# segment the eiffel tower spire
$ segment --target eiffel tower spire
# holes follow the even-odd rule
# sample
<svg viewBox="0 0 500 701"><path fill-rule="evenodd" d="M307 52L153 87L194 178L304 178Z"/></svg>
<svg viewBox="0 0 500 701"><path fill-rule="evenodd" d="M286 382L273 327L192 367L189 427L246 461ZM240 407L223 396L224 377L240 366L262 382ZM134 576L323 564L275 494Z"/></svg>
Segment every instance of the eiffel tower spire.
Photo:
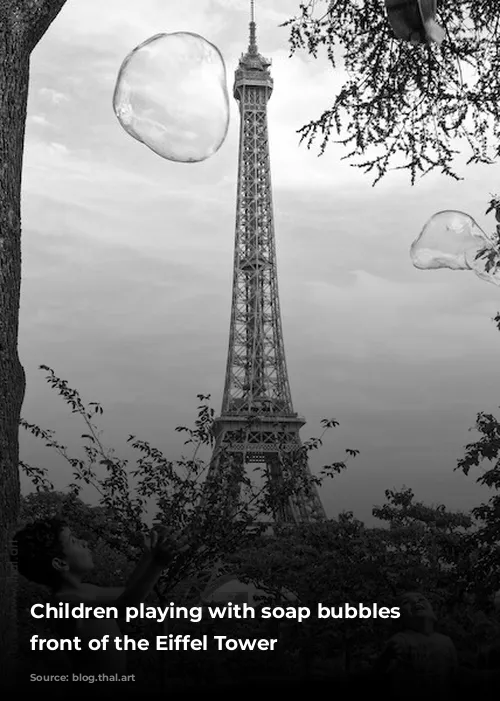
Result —
<svg viewBox="0 0 500 701"><path fill-rule="evenodd" d="M267 104L272 94L274 84L269 70L271 63L258 52L256 40L255 6L251 0L250 40L247 53L242 55L236 72L233 93L240 110L240 128L232 307L224 392L221 413L215 422L215 447L208 478L219 472L232 471L233 491L225 497L237 499L245 465L253 462L266 465L266 476L278 493L284 481L283 456L294 456L294 470L302 474L304 484L308 485L310 474L298 432L306 422L294 412L285 357L278 287L267 113ZM316 489L311 486L298 496L287 500L275 515L275 520L293 522L324 518L325 514ZM229 445L231 460L223 465L220 458L224 445Z"/></svg>
<svg viewBox="0 0 500 701"><path fill-rule="evenodd" d="M250 37L248 53L252 55L256 55L258 53L258 49L256 41L256 33L255 10L255 5L254 0L251 0L251 10L250 33Z"/></svg>

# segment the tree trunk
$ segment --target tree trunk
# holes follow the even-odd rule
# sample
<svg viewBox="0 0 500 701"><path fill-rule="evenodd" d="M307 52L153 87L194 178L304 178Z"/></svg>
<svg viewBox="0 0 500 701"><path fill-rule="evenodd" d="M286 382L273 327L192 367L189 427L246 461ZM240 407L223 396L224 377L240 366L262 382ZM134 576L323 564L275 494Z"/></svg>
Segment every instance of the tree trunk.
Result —
<svg viewBox="0 0 500 701"><path fill-rule="evenodd" d="M17 523L19 504L18 436L20 415L25 385L24 373L19 361L17 348L21 273L20 236L21 232L20 209L21 176L29 71L29 55L23 47L23 36L16 31L14 26L2 25L0 37L0 661L3 669L12 669L9 658L16 648L15 601L15 569L10 565L11 541Z"/></svg>
<svg viewBox="0 0 500 701"><path fill-rule="evenodd" d="M21 217L20 213L22 165L29 79L29 55L67 0L0 0L0 668L2 672L2 684L13 682L12 676L6 678L7 671L13 672L17 643L16 610L15 601L16 587L15 546L12 541L18 518L20 489L19 476L19 448L18 439L20 414L25 392L25 375L18 356L18 338L21 268ZM14 565L9 562L13 555Z"/></svg>

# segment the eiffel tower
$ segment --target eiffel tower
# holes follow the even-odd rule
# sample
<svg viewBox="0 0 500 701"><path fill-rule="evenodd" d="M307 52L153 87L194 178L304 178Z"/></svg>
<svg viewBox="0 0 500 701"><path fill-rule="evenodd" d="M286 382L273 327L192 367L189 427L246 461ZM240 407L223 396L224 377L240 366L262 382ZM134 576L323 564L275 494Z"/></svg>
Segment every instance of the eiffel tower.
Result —
<svg viewBox="0 0 500 701"><path fill-rule="evenodd" d="M241 475L246 465L258 463L266 465L264 475L278 494L284 481L283 465L287 455L293 460L301 476L302 487L283 499L274 516L274 521L294 523L325 518L325 513L315 486L310 481L311 476L298 431L306 423L293 409L285 357L278 290L267 114L267 104L273 90L273 80L269 70L270 62L257 51L254 4L252 0L249 45L236 70L233 94L240 107L240 132L232 307L227 365L221 414L214 422L215 444L208 475L208 483L217 475L230 470L233 487L223 496L236 504L241 491ZM230 457L222 461L221 454Z"/></svg>

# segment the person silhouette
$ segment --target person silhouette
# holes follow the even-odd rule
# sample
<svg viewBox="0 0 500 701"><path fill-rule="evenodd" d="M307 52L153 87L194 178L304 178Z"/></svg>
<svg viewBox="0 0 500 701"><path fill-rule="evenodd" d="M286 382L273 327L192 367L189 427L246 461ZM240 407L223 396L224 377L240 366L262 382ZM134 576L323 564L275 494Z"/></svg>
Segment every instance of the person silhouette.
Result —
<svg viewBox="0 0 500 701"><path fill-rule="evenodd" d="M389 639L383 652L376 664L375 671L387 677L392 691L396 698L420 698L424 695L428 698L446 698L447 693L451 691L458 671L458 660L455 646L451 639L435 630L437 618L429 601L422 593L413 591L404 593L399 599L401 630Z"/></svg>

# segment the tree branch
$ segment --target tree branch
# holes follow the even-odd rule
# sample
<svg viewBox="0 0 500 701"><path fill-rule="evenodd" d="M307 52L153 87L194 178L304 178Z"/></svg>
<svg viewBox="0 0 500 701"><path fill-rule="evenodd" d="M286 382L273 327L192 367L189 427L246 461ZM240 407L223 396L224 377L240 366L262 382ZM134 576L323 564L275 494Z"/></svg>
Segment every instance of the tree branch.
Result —
<svg viewBox="0 0 500 701"><path fill-rule="evenodd" d="M366 172L375 174L374 184L391 170L407 170L414 185L417 176L437 170L457 180L456 163L461 140L469 153L467 164L492 164L500 155L500 74L497 69L500 25L500 0L440 0L438 19L447 32L442 44L413 44L395 38L388 19L384 0L336 0L330 3L328 14L324 16L324 2L301 0L298 15L281 25L288 28L291 54L303 50L315 58L323 50L333 69L343 66L342 84L330 108L297 131L309 149L319 138L319 154L323 153L330 142L341 144L349 149L343 159Z"/></svg>
<svg viewBox="0 0 500 701"><path fill-rule="evenodd" d="M67 0L14 0L15 6L25 28L28 46L30 52L34 49L46 32L65 4Z"/></svg>

